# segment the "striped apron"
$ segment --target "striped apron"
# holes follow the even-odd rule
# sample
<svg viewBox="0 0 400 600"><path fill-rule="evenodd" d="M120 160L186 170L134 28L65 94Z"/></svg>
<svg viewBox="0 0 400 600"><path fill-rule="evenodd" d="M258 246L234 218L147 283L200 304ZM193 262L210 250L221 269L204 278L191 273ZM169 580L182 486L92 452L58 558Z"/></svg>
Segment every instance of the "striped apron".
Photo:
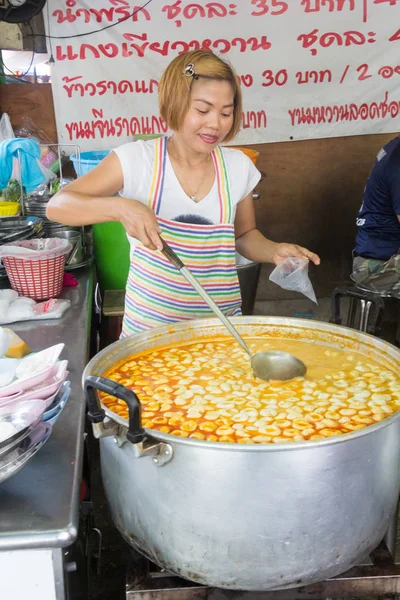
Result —
<svg viewBox="0 0 400 600"><path fill-rule="evenodd" d="M167 201L162 194L166 166L167 138L156 139L154 166L148 204L157 216L163 238L174 250L189 269L205 288L226 315L231 316L241 315L241 299L236 267L235 252L235 241L232 206L226 168L222 152L218 146L212 154L218 186L220 209L220 223L213 225L183 223L167 220L158 216L163 201ZM205 302L161 252L150 250L138 242L131 255L130 269L126 288L125 309L121 338L152 328L180 321L208 317L213 314Z"/></svg>

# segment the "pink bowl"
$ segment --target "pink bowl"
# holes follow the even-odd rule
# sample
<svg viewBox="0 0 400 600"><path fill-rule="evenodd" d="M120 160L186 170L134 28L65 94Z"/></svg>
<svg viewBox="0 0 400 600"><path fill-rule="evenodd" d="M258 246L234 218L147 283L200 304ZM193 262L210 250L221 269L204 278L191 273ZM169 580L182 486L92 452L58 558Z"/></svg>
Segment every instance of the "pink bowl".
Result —
<svg viewBox="0 0 400 600"><path fill-rule="evenodd" d="M42 380L31 386L27 389L21 390L10 396L0 398L0 406L9 402L10 401L18 400L41 399L46 401L46 407L51 405L47 403L52 396L54 400L55 395L66 378L68 373L67 371L68 361L64 360L58 362L50 368L46 377Z"/></svg>
<svg viewBox="0 0 400 600"><path fill-rule="evenodd" d="M0 399L8 398L19 392L30 390L35 386L50 377L57 362L59 356L64 347L64 343L61 343L36 353L33 353L21 359L16 369L16 376L17 378L8 385L1 388ZM36 362L40 360L44 366L43 370L26 377L23 376L25 366L31 362Z"/></svg>

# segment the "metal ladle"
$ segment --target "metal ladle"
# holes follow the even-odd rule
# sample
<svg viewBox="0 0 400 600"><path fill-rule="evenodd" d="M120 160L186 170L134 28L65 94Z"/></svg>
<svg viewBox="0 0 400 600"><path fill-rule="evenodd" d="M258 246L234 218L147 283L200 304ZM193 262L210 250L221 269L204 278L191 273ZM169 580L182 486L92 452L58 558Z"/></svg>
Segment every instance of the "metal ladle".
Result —
<svg viewBox="0 0 400 600"><path fill-rule="evenodd" d="M177 255L167 243L162 239L163 247L161 251L168 260L172 263L199 294L238 342L250 357L254 375L259 378L268 381L269 379L282 380L289 380L306 374L307 369L305 364L299 359L287 352L275 351L263 351L253 354L234 326L222 312L210 296Z"/></svg>

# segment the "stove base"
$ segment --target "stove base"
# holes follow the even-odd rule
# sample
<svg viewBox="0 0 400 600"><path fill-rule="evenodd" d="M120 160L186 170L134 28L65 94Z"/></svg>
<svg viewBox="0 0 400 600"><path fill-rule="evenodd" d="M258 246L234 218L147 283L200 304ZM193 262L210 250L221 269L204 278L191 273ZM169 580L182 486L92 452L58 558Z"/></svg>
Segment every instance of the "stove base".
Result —
<svg viewBox="0 0 400 600"><path fill-rule="evenodd" d="M286 590L261 592L250 592L225 590L198 585L180 578L170 573L150 570L144 578L128 577L126 587L126 600L317 600L326 598L349 597L353 598L370 596L383 598L400 594L400 565L395 562L383 541L378 548L371 553L369 563L357 566L334 578L310 585Z"/></svg>

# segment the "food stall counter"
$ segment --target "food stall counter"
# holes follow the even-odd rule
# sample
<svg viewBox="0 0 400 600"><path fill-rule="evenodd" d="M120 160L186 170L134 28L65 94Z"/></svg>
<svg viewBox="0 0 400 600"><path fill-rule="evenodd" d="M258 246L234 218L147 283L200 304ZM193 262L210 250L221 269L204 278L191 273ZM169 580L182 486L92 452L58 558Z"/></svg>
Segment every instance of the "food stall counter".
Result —
<svg viewBox="0 0 400 600"><path fill-rule="evenodd" d="M78 286L63 288L62 297L71 300L71 306L60 319L18 322L9 325L35 352L58 343L65 343L60 359L68 359L68 379L71 384L71 395L62 413L54 426L49 440L21 471L0 485L0 571L8 574L0 581L0 597L12 600L26 596L32 599L60 600L67 597L65 572L75 570L75 563L69 562L68 549L75 541L78 533L80 488L84 446L84 428L85 406L81 382L82 373L88 359L93 288L93 273L91 267L74 271ZM3 283L1 287L9 287Z"/></svg>

